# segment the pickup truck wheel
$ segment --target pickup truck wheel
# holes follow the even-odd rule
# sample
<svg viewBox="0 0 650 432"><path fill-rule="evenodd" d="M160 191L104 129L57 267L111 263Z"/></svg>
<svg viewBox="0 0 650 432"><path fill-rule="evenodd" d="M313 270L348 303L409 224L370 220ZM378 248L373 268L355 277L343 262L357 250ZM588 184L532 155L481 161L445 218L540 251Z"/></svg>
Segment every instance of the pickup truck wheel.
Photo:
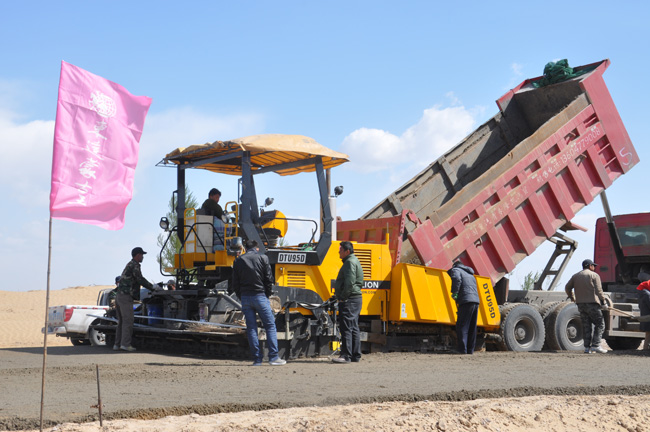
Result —
<svg viewBox="0 0 650 432"><path fill-rule="evenodd" d="M92 328L88 330L88 337L91 345L94 346L105 346L106 344L106 337L105 333Z"/></svg>
<svg viewBox="0 0 650 432"><path fill-rule="evenodd" d="M524 352L525 351L540 351L544 344L545 335L542 317L534 306L523 304L510 304L503 307L501 311L502 316L500 330L499 330L501 338L500 347L504 350Z"/></svg>
<svg viewBox="0 0 650 432"><path fill-rule="evenodd" d="M71 338L70 340L72 344L72 345L76 346L87 345L91 342L87 341L89 340L76 338Z"/></svg>
<svg viewBox="0 0 650 432"><path fill-rule="evenodd" d="M583 330L579 312L576 303L564 302L556 307L551 314L547 317L546 326L546 338L548 347L553 350L581 351L584 350L583 334Z"/></svg>

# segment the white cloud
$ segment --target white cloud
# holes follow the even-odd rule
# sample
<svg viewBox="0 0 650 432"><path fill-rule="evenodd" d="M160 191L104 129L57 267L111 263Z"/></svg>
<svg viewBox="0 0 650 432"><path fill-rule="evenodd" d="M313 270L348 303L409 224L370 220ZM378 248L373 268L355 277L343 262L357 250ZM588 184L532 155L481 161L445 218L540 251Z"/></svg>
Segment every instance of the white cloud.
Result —
<svg viewBox="0 0 650 432"><path fill-rule="evenodd" d="M462 106L455 106L444 108L438 105L424 111L422 116L417 123L410 127L399 136L380 129L359 128L345 137L340 150L348 154L352 162L347 167L362 172L371 172L389 169L396 170L399 165L408 163L408 170L422 168L435 161L438 157L458 143L473 130L475 122L473 113ZM448 96L455 105L459 102L450 93Z"/></svg>
<svg viewBox="0 0 650 432"><path fill-rule="evenodd" d="M361 128L354 131L345 138L341 146L341 150L349 155L354 168L363 172L369 172L381 170L388 168L393 163L401 163L405 158L401 144L400 138L384 130L376 129Z"/></svg>
<svg viewBox="0 0 650 432"><path fill-rule="evenodd" d="M4 117L0 117L0 140L3 150L3 158L6 162L0 172L0 181L7 186L5 190L12 196L16 198L21 205L41 206L47 203L49 192L49 180L51 173L54 121L33 121L21 124L15 122L12 115L6 111L1 111Z"/></svg>
<svg viewBox="0 0 650 432"><path fill-rule="evenodd" d="M191 145L230 139L257 133L264 129L264 119L262 115L254 113L243 113L225 116L202 113L190 107L185 107L165 111L160 113L152 113L147 116L141 142L141 157L145 159L161 159L165 152L170 151L178 147L187 147Z"/></svg>

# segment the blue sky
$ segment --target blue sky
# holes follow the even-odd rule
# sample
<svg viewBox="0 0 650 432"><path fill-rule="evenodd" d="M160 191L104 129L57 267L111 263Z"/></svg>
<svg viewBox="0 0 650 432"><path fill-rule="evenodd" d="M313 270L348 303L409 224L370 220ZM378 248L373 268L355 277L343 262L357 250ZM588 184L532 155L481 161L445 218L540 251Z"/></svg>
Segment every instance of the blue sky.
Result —
<svg viewBox="0 0 650 432"><path fill-rule="evenodd" d="M159 272L155 259L159 217L164 216L175 181L174 171L154 166L165 154L178 147L263 133L304 134L331 148L350 154L351 162L332 171L333 184L346 186L337 206L342 219L356 219L498 111L494 101L524 79L541 75L545 63L566 57L574 67L608 58L613 62L604 77L642 162L607 191L614 214L648 211L645 191L648 154L646 127L649 95L647 82L650 5L640 1L623 2L479 2L387 1L332 2L170 1L52 2L21 1L0 3L0 144L5 154L0 180L4 186L0 228L0 261L4 278L3 290L38 290L46 288L51 153L61 59L118 83L134 94L153 98L142 138L133 199L127 210L125 227L118 232L60 220L53 220L51 288L111 283L130 258L131 247L141 246L149 252L143 264L143 275L153 281L167 280ZM274 196L274 207L291 217L318 217L314 175L280 179L269 173L257 179L258 197ZM567 273L578 270L580 260L593 256L593 226L603 213L599 200L579 213L574 220L591 231L572 235L580 244ZM222 189L224 202L236 197L236 177L189 173L189 188L202 200L212 186ZM511 287L517 288L529 271L542 270L553 246L548 244L526 259L511 276ZM301 241L308 232L301 226L289 232L289 240Z"/></svg>

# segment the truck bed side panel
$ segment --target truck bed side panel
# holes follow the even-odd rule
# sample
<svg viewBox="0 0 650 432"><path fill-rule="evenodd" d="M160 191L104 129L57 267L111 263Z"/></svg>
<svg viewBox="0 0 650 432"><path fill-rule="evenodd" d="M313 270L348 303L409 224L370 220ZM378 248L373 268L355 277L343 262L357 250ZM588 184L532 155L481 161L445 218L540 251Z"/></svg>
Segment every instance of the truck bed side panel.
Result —
<svg viewBox="0 0 650 432"><path fill-rule="evenodd" d="M459 259L495 282L500 279L553 234L616 179L640 161L601 76L610 62L606 60L586 67L594 69L586 74L565 82L538 89L533 88L529 79L498 100L501 112L459 144L360 218L366 220L394 217L410 210L423 222L412 229L406 229L399 238L400 246L399 262L420 262L429 267L449 268L454 260ZM349 230L347 222L338 222L338 239L345 239Z"/></svg>

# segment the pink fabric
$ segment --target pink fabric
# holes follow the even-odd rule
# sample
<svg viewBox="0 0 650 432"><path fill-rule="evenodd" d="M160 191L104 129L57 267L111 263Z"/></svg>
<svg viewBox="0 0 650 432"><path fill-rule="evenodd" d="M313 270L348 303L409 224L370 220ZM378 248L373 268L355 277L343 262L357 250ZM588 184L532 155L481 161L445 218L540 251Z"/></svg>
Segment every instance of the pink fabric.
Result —
<svg viewBox="0 0 650 432"><path fill-rule="evenodd" d="M109 230L117 230L123 227L126 208L132 197L134 174L138 159L139 143L142 134L145 118L152 100L145 96L134 96L121 86L66 62L62 62L55 129L50 202L50 215L55 218L96 225Z"/></svg>

